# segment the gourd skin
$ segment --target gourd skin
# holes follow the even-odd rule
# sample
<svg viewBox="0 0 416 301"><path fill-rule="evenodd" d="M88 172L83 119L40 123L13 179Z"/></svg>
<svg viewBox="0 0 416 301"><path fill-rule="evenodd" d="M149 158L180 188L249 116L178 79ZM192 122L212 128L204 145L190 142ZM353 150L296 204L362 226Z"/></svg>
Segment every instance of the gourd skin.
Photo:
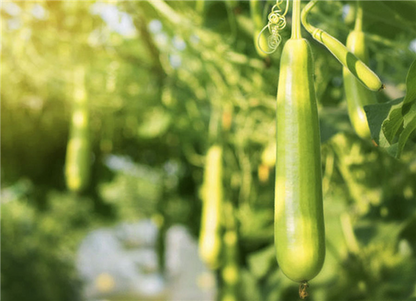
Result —
<svg viewBox="0 0 416 301"><path fill-rule="evenodd" d="M277 101L277 149L275 207L275 241L277 261L284 274L295 282L308 281L315 277L322 268L325 256L325 236L321 176L320 141L319 125L313 80L313 61L311 49L306 39L291 39L286 42L282 53Z"/></svg>
<svg viewBox="0 0 416 301"><path fill-rule="evenodd" d="M361 138L366 139L371 137L366 115L363 106L370 104L374 104L377 102L374 93L370 91L358 81L355 77L345 66L343 69L343 76L345 92L350 120L356 132ZM361 60L366 63L368 60L365 39L365 34L361 31L353 30L349 35L347 39L347 46L350 50L353 53Z"/></svg>
<svg viewBox="0 0 416 301"><path fill-rule="evenodd" d="M221 249L221 234L220 219L223 193L222 192L222 148L217 145L212 145L208 151L206 158L206 162L204 174L204 183L202 189L202 199L203 203L202 214L201 229L199 241L199 251L201 259L212 269L218 268Z"/></svg>

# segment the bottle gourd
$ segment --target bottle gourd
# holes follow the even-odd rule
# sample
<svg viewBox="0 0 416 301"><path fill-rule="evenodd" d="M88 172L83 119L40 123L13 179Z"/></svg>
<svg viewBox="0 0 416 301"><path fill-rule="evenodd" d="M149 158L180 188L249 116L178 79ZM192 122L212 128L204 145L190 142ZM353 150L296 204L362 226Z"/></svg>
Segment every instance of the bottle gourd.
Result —
<svg viewBox="0 0 416 301"><path fill-rule="evenodd" d="M88 103L85 88L85 72L84 67L76 67L74 74L74 98L73 111L71 120L69 138L67 146L65 169L65 176L68 189L75 192L80 192L86 188L88 184L90 175L90 157L91 159L89 136L89 118Z"/></svg>
<svg viewBox="0 0 416 301"><path fill-rule="evenodd" d="M264 34L261 34L262 29L263 29L263 12L262 1L260 0L250 0L250 10L251 18L253 22L254 26L254 32L253 36L254 44L256 48L256 50L259 56L263 58L267 57L267 54L261 50L269 49L268 48L268 43L267 39ZM259 35L261 33L260 38Z"/></svg>
<svg viewBox="0 0 416 301"><path fill-rule="evenodd" d="M321 270L325 256L325 238L321 176L320 135L317 108L313 78L313 59L309 42L301 37L300 28L300 0L293 1L292 36L286 43L282 52L277 100L277 149L275 199L275 241L276 255L279 266L285 275L294 281L303 283L315 277Z"/></svg>
<svg viewBox="0 0 416 301"><path fill-rule="evenodd" d="M364 85L369 89L373 91L378 91L384 89L384 85L376 74L362 61L350 51L349 51L347 47L338 40L324 31L311 25L307 20L307 16L310 11L316 4L318 0L311 0L304 8L302 11L302 23L306 30L311 34L314 39L324 45L341 64L346 68Z"/></svg>
<svg viewBox="0 0 416 301"><path fill-rule="evenodd" d="M202 214L201 227L199 241L199 253L201 258L209 268L214 269L218 268L221 249L221 219L220 221L223 194L222 189L222 148L218 145L214 145L209 148L206 156L206 160L202 190Z"/></svg>
<svg viewBox="0 0 416 301"><path fill-rule="evenodd" d="M363 106L377 103L375 94L369 90L360 82L354 76L347 68L343 67L343 75L344 85L349 117L355 131L361 138L366 139L371 137L366 115ZM360 4L358 4L356 12L356 18L354 30L348 35L346 47L366 64L368 60L368 55L366 47L365 35L362 29L362 16L363 12Z"/></svg>

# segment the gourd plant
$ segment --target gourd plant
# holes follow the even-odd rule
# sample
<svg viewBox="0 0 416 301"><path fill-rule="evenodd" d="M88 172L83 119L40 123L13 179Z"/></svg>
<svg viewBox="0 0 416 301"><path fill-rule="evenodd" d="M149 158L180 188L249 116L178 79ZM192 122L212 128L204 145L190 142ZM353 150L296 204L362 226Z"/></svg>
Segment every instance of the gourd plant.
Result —
<svg viewBox="0 0 416 301"><path fill-rule="evenodd" d="M277 135L276 168L275 203L275 239L276 255L279 266L287 277L300 283L299 292L301 298L307 298L308 281L314 278L322 268L325 256L325 238L321 170L320 145L320 134L313 76L314 71L312 51L307 40L301 37L301 20L305 27L317 41L325 45L344 67L344 73L355 81L356 85L365 90L369 89L377 91L384 87L377 75L362 61L358 58L342 43L324 31L308 24L306 16L317 2L313 0L304 9L301 15L301 1L293 1L292 18L292 35L283 48L280 64L277 103ZM278 32L271 27L277 28L277 24L285 24L279 15L281 2L277 2L269 16L269 29L272 37L280 42ZM356 26L357 32L361 27L360 11L357 16L358 20ZM359 52L360 57L366 59ZM349 44L353 45L352 38ZM273 14L277 15L274 19Z"/></svg>

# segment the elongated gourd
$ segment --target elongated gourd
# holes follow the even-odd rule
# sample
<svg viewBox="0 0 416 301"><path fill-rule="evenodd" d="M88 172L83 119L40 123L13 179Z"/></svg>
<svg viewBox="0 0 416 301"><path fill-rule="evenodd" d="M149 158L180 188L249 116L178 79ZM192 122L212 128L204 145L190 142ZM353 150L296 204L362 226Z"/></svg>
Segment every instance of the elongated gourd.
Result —
<svg viewBox="0 0 416 301"><path fill-rule="evenodd" d="M221 271L223 286L220 301L236 301L240 300L238 293L238 286L240 279L240 272L238 258L238 237L235 218L232 205L229 201L224 204L223 216L225 216L224 221L224 226L225 230L223 238L223 252L222 252L224 260Z"/></svg>
<svg viewBox="0 0 416 301"><path fill-rule="evenodd" d="M378 91L384 88L384 86L378 76L363 62L358 58L344 45L338 40L324 31L313 26L307 22L307 15L312 8L317 2L317 0L312 0L306 5L302 11L302 24L312 36L316 40L325 46L337 59L342 65L346 68L364 85L369 89L373 91Z"/></svg>
<svg viewBox="0 0 416 301"><path fill-rule="evenodd" d="M321 174L320 137L317 108L313 78L313 59L311 49L306 39L301 38L300 31L300 0L294 0L292 36L285 44L281 58L277 100L277 149L275 199L275 241L277 261L284 274L293 281L302 282L310 280L316 276L322 268L325 256L325 238Z"/></svg>
<svg viewBox="0 0 416 301"><path fill-rule="evenodd" d="M202 188L202 203L203 201L201 227L199 241L199 253L201 258L209 268L214 269L219 267L221 247L221 222L220 218L221 212L223 194L222 189L222 148L218 145L214 145L209 148L206 157L203 185Z"/></svg>
<svg viewBox="0 0 416 301"><path fill-rule="evenodd" d="M85 90L85 72L84 67L76 67L74 74L74 97L73 110L70 127L70 132L67 147L65 169L66 183L69 190L76 192L80 192L86 188L88 184L90 176L90 161L91 157L89 135L89 117L88 102Z"/></svg>
<svg viewBox="0 0 416 301"><path fill-rule="evenodd" d="M366 139L371 137L366 115L364 110L364 106L370 104L374 104L377 102L375 94L362 85L347 68L343 67L343 75L344 85L349 117L355 131L361 138ZM368 55L366 47L365 36L364 32L362 32L362 10L361 6L357 6L357 11L355 27L348 36L346 45L349 50L365 63L368 61Z"/></svg>
<svg viewBox="0 0 416 301"><path fill-rule="evenodd" d="M254 33L253 38L255 47L257 52L259 56L264 58L268 55L260 49L267 50L268 48L268 42L266 37L263 33L259 38L259 35L263 28L264 27L262 15L262 9L261 0L250 0L250 10L251 18L253 22L254 26Z"/></svg>

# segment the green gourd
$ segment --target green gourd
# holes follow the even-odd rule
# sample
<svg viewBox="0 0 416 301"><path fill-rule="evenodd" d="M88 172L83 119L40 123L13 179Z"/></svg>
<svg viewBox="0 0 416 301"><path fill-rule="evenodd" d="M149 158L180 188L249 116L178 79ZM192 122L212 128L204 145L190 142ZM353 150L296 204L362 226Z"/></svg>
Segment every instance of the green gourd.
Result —
<svg viewBox="0 0 416 301"><path fill-rule="evenodd" d="M263 34L259 35L264 27L262 15L263 15L262 10L261 0L250 0L250 12L254 27L254 31L253 38L255 47L257 52L260 57L267 57L267 54L260 49L267 50L268 48L268 42L266 36Z"/></svg>
<svg viewBox="0 0 416 301"><path fill-rule="evenodd" d="M321 175L320 138L318 116L313 77L313 59L311 49L307 40L302 38L300 32L300 0L293 1L292 36L286 43L282 52L277 100L277 143L275 199L275 239L276 255L279 266L285 275L294 281L303 283L315 277L320 271L323 265L325 256L325 237Z"/></svg>
<svg viewBox="0 0 416 301"><path fill-rule="evenodd" d="M343 70L343 75L344 85L349 117L357 135L364 139L367 139L371 137L366 115L363 106L377 103L375 94L362 85L348 69L344 67ZM362 9L360 5L357 8L356 22L354 30L349 33L347 40L346 47L361 60L366 63L368 60L368 55L366 46L365 35L362 31Z"/></svg>
<svg viewBox="0 0 416 301"><path fill-rule="evenodd" d="M202 216L199 243L199 253L201 258L209 268L214 269L219 268L221 247L221 213L223 193L222 180L222 147L218 145L214 145L209 148L206 157L203 184L201 194L202 192L202 200L203 204L202 209Z"/></svg>
<svg viewBox="0 0 416 301"><path fill-rule="evenodd" d="M225 229L223 237L223 263L221 269L222 284L223 284L220 301L239 301L239 293L240 271L238 259L239 256L238 251L238 236L234 214L234 210L232 205L230 202L226 202L223 207L224 225Z"/></svg>
<svg viewBox="0 0 416 301"><path fill-rule="evenodd" d="M65 169L65 176L68 189L75 192L81 192L88 186L90 175L91 156L89 136L89 118L88 101L85 89L85 71L83 67L76 67L74 74L74 97L73 110L71 118L69 138L67 146Z"/></svg>
<svg viewBox="0 0 416 301"><path fill-rule="evenodd" d="M316 40L325 46L337 59L342 65L346 68L364 85L369 89L373 91L378 91L384 88L384 86L378 76L363 62L358 58L344 45L338 40L324 31L313 26L307 22L307 15L312 8L317 4L317 0L312 0L306 5L302 11L302 24L312 36Z"/></svg>

